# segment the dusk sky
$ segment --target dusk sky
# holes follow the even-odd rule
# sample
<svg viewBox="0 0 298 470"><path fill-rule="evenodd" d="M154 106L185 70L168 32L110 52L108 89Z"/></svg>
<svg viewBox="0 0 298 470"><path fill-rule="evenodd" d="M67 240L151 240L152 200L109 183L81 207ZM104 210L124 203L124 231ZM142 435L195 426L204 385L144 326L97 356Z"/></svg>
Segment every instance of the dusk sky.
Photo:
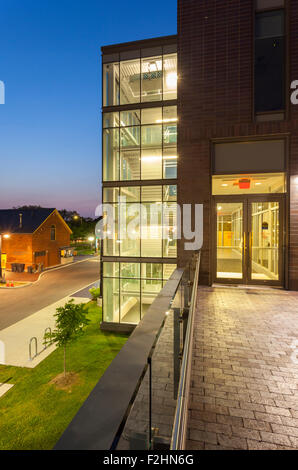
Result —
<svg viewBox="0 0 298 470"><path fill-rule="evenodd" d="M61 209L78 210L81 215L93 217L96 206L100 203L101 153L100 111L101 105L100 46L166 35L176 34L176 23L177 9L176 0L152 0L145 2L132 0L125 2L118 0L107 2L95 0L0 0L1 13L0 28L0 80L5 83L5 105L0 105L0 153L1 159L0 176L0 209L27 204L34 204Z"/></svg>

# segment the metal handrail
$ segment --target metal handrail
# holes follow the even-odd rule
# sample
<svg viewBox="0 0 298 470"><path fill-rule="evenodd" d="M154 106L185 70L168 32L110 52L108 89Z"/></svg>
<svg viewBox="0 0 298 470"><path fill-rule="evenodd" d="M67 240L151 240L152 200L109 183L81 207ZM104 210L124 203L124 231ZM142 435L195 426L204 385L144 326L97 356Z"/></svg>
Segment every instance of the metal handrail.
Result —
<svg viewBox="0 0 298 470"><path fill-rule="evenodd" d="M155 347L164 325L166 318L165 312L169 310L180 286L184 271L182 268L177 268L156 298L121 350L106 370L101 378L55 446L54 450L115 450L121 436L136 397L149 366ZM121 388L114 384L121 383Z"/></svg>
<svg viewBox="0 0 298 470"><path fill-rule="evenodd" d="M184 450L185 448L187 430L188 416L188 402L190 385L191 369L192 358L193 340L194 316L196 305L198 281L199 280L200 258L200 252L197 259L191 298L187 328L186 333L184 351L182 361L176 409L175 415L170 450Z"/></svg>

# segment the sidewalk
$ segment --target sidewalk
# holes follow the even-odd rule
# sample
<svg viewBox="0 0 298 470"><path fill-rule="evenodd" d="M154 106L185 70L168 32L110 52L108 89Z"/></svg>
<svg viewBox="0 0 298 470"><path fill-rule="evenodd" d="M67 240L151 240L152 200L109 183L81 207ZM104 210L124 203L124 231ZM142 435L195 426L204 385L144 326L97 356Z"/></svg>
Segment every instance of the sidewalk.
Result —
<svg viewBox="0 0 298 470"><path fill-rule="evenodd" d="M45 329L49 327L53 330L55 326L54 314L56 313L56 308L62 306L73 297L76 304L89 302L90 298L68 296L44 308L28 317L9 327L0 331L0 339L4 344L5 347L4 362L0 362L0 364L13 366L34 368L54 350L55 346L51 346L45 350L43 344ZM37 341L37 349L38 355L34 360L30 361L29 356L29 342L32 337L36 337ZM32 346L32 355L35 355L35 346L33 341Z"/></svg>
<svg viewBox="0 0 298 470"><path fill-rule="evenodd" d="M298 293L272 289L206 288L202 286L199 290L195 322L191 388L191 399L189 411L189 432L187 449L230 449L256 449L267 450L298 449Z"/></svg>
<svg viewBox="0 0 298 470"><path fill-rule="evenodd" d="M20 282L18 281L27 282L35 282L38 278L40 274L41 273L37 273L31 274L26 272L20 273L6 271L5 275L5 279L11 281Z"/></svg>

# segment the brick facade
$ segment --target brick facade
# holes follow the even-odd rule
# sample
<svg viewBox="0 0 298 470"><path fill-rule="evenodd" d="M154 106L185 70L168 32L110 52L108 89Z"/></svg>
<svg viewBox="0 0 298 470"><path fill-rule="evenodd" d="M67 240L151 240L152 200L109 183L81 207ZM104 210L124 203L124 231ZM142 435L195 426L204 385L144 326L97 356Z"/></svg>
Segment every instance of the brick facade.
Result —
<svg viewBox="0 0 298 470"><path fill-rule="evenodd" d="M43 263L45 268L57 265L61 263L60 252L60 247L70 246L70 237L71 231L62 220L58 212L54 211L40 226L33 234L25 234L19 233L11 234L9 239L3 239L2 252L7 254L7 269L11 269L11 263L20 263L25 264L25 269L29 266L39 263ZM51 226L55 224L56 230L56 240L51 242ZM46 251L45 256L36 257L34 253Z"/></svg>
<svg viewBox="0 0 298 470"><path fill-rule="evenodd" d="M295 179L298 174L298 106L290 105L290 82L298 79L298 5L296 1L286 1L288 29L288 56L287 107L285 120L277 122L255 122L253 110L253 32L254 2L250 0L201 0L178 0L178 92L179 138L178 197L180 203L204 203L204 244L202 252L201 283L211 284L211 260L213 255L211 241L211 160L212 140L218 138L241 138L267 136L289 136L289 189L287 223L289 247L286 259L289 289L298 289L298 184ZM180 265L184 265L189 255L183 249L183 239L178 246L178 259Z"/></svg>

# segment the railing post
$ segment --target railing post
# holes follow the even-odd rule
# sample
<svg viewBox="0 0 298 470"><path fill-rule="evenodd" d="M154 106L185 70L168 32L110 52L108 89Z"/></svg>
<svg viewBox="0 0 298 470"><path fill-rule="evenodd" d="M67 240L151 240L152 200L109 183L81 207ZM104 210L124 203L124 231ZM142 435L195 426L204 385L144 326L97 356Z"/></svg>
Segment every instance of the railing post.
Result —
<svg viewBox="0 0 298 470"><path fill-rule="evenodd" d="M177 399L177 397L180 375L180 308L173 308L173 317L174 329L173 348L174 368L173 366L174 372L174 399Z"/></svg>
<svg viewBox="0 0 298 470"><path fill-rule="evenodd" d="M147 362L148 362L149 376L149 451L152 447L152 358L150 357L148 357Z"/></svg>

